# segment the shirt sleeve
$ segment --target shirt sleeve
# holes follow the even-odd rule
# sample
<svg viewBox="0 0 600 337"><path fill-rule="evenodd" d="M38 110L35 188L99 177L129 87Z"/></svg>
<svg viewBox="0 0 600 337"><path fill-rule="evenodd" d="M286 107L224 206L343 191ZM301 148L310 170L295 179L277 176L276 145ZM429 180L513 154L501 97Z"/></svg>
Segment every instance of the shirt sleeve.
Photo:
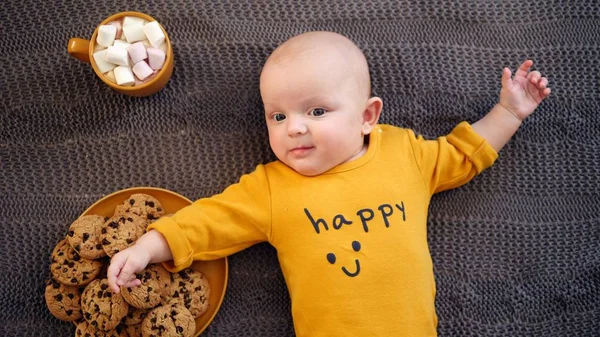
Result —
<svg viewBox="0 0 600 337"><path fill-rule="evenodd" d="M150 225L147 230L158 230L166 239L173 256L173 261L165 262L164 266L172 273L188 267L196 260L212 260L228 256L257 243L269 240L271 233L271 202L269 185L264 166L259 165L254 172L241 177L238 183L230 186L220 194L209 198L199 199L192 204L180 210L170 217L163 217Z"/></svg>
<svg viewBox="0 0 600 337"><path fill-rule="evenodd" d="M409 130L409 136L415 159L420 170L425 184L431 194L458 187L468 182L475 176L485 169L492 165L499 155L485 139L477 134L468 122L460 122L449 135L441 137L435 140L426 140L421 136L415 136L413 132Z"/></svg>

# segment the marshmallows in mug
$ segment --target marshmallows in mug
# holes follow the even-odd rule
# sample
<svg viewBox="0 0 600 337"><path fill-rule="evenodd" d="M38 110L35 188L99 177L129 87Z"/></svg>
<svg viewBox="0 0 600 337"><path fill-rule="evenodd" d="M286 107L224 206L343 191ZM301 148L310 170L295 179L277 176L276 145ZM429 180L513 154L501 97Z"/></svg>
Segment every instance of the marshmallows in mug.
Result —
<svg viewBox="0 0 600 337"><path fill-rule="evenodd" d="M126 16L121 20L114 21L99 27L96 42L96 50L93 57L98 69L111 81L123 86L129 86L143 84L152 78L163 66L165 62L167 49L166 38L157 21L149 22L139 17Z"/></svg>

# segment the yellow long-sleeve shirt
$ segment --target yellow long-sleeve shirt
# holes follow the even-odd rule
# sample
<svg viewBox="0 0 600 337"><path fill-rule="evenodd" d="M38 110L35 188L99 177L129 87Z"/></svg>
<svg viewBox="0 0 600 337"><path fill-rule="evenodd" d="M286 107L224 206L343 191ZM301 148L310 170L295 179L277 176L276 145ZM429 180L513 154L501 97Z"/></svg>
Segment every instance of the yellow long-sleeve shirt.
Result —
<svg viewBox="0 0 600 337"><path fill-rule="evenodd" d="M409 130L386 125L378 125L370 135L367 153L357 160L340 165L321 175L313 177L302 176L278 161L258 166L254 172L241 177L239 183L230 186L221 194L197 201L168 218L163 218L149 226L164 235L175 259L166 265L173 271L189 267L194 260L215 259L230 255L259 242L267 241L275 247L291 297L293 320L297 336L435 336L437 323L434 304L435 288L432 263L426 237L427 211L432 193L461 186L493 163L498 156L491 146L473 131L470 125L463 121L448 136L426 141Z"/></svg>

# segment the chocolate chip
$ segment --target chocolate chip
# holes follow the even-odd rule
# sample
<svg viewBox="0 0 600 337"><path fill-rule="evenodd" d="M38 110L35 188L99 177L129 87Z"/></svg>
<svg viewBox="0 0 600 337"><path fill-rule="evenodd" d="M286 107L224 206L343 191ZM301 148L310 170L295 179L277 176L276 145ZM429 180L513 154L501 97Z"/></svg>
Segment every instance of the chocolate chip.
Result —
<svg viewBox="0 0 600 337"><path fill-rule="evenodd" d="M154 215L149 213L148 215L147 213L147 219L149 220L153 220L158 219L154 217Z"/></svg>
<svg viewBox="0 0 600 337"><path fill-rule="evenodd" d="M74 231L73 230L69 230L68 233L69 236L72 237L74 236Z"/></svg>
<svg viewBox="0 0 600 337"><path fill-rule="evenodd" d="M176 326L176 329L177 333L182 333L184 329L182 329L184 328L180 326Z"/></svg>
<svg viewBox="0 0 600 337"><path fill-rule="evenodd" d="M73 311L71 310L67 310L66 313L68 316L72 315Z"/></svg>
<svg viewBox="0 0 600 337"><path fill-rule="evenodd" d="M104 219L104 223L105 222L109 220L109 217L105 217Z"/></svg>
<svg viewBox="0 0 600 337"><path fill-rule="evenodd" d="M75 245L74 249L77 251L80 251L80 245Z"/></svg>
<svg viewBox="0 0 600 337"><path fill-rule="evenodd" d="M67 295L70 299L73 299L74 298L74 294L70 293Z"/></svg>
<svg viewBox="0 0 600 337"><path fill-rule="evenodd" d="M101 284L101 289L104 290L108 289L108 285L106 284Z"/></svg>
<svg viewBox="0 0 600 337"><path fill-rule="evenodd" d="M153 201L146 201L145 204L146 206L150 206L150 207L154 208L155 206Z"/></svg>
<svg viewBox="0 0 600 337"><path fill-rule="evenodd" d="M127 221L132 222L133 222L133 220L130 216L129 218L128 216Z"/></svg>
<svg viewBox="0 0 600 337"><path fill-rule="evenodd" d="M102 245L109 245L110 243L105 237L102 241Z"/></svg>
<svg viewBox="0 0 600 337"><path fill-rule="evenodd" d="M103 249L102 245L100 244L96 244L96 249L99 250Z"/></svg>
<svg viewBox="0 0 600 337"><path fill-rule="evenodd" d="M72 278L70 281L70 282L75 284L79 282L78 281L76 278Z"/></svg>
<svg viewBox="0 0 600 337"><path fill-rule="evenodd" d="M114 229L118 229L119 228L119 224L116 222L111 222L108 226Z"/></svg>
<svg viewBox="0 0 600 337"><path fill-rule="evenodd" d="M107 231L105 227L104 226L101 230L102 235L103 234L106 234Z"/></svg>
<svg viewBox="0 0 600 337"><path fill-rule="evenodd" d="M162 208L158 207L157 210L159 212L163 211L162 210Z"/></svg>
<svg viewBox="0 0 600 337"><path fill-rule="evenodd" d="M130 244L134 242L134 240L127 238L129 239L126 239L127 244Z"/></svg>
<svg viewBox="0 0 600 337"><path fill-rule="evenodd" d="M62 294L58 294L55 296L54 297L57 301L61 301L63 297Z"/></svg>
<svg viewBox="0 0 600 337"><path fill-rule="evenodd" d="M89 239L90 235L88 233L84 233L83 236L83 241L84 243Z"/></svg>
<svg viewBox="0 0 600 337"><path fill-rule="evenodd" d="M129 201L130 205L134 205L135 204L135 200L134 199L130 199Z"/></svg>

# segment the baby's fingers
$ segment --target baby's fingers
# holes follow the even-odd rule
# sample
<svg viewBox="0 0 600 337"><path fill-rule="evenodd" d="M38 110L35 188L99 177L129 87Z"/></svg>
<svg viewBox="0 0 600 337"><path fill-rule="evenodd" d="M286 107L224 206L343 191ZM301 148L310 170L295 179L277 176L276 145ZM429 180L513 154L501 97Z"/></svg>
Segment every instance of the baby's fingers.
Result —
<svg viewBox="0 0 600 337"><path fill-rule="evenodd" d="M123 287L133 287L141 285L141 280L137 279L134 274L132 277L120 286Z"/></svg>
<svg viewBox="0 0 600 337"><path fill-rule="evenodd" d="M539 80L540 82L541 77L541 73L538 71L531 71L527 76L531 83L537 84Z"/></svg>
<svg viewBox="0 0 600 337"><path fill-rule="evenodd" d="M119 275L127 260L126 257L121 254L116 254L111 260L109 267L107 271L107 277L110 288L116 293L120 292L119 291L119 286L117 283L117 278Z"/></svg>

